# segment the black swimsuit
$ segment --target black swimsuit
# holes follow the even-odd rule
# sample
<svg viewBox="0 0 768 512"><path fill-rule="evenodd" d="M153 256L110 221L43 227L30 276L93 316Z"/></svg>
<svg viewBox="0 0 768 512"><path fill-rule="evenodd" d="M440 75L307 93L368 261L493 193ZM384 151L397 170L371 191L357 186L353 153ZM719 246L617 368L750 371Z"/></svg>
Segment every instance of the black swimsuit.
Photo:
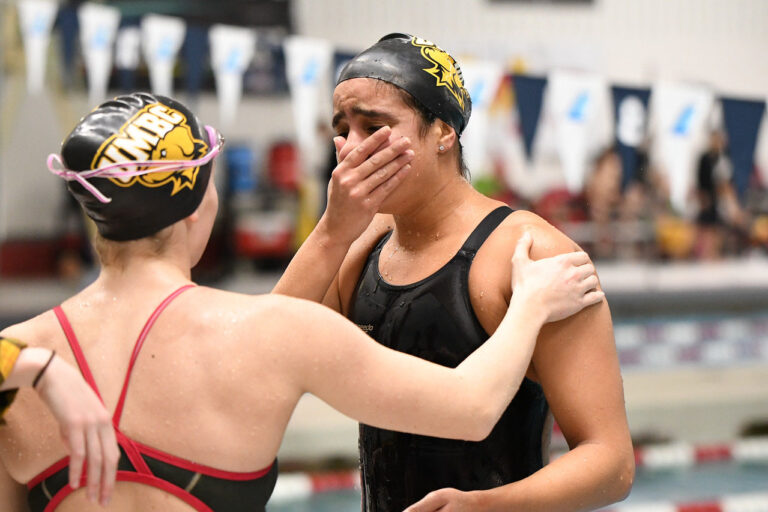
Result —
<svg viewBox="0 0 768 512"><path fill-rule="evenodd" d="M450 440L390 431L361 424L359 444L362 472L363 508L369 512L401 511L434 490L447 487L463 490L489 489L525 478L541 468L545 462L545 436L549 434L549 410L541 386L525 378L517 394L489 436L480 442ZM475 254L491 233L512 211L506 207L500 207L489 214L476 228L455 256L442 268L430 276L413 284L398 286L387 284L379 273L379 255L391 232L383 237L369 256L354 294L349 317L378 342L388 347L454 368L489 337L474 314L469 295L469 270Z"/></svg>

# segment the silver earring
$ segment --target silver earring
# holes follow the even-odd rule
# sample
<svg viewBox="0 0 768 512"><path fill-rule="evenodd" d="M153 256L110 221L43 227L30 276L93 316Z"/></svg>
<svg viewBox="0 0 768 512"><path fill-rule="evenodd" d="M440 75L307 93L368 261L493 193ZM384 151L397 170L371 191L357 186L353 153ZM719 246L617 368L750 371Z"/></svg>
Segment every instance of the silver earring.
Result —
<svg viewBox="0 0 768 512"><path fill-rule="evenodd" d="M445 150L445 146L444 145L440 145L438 149L439 149L440 153L441 152Z"/></svg>

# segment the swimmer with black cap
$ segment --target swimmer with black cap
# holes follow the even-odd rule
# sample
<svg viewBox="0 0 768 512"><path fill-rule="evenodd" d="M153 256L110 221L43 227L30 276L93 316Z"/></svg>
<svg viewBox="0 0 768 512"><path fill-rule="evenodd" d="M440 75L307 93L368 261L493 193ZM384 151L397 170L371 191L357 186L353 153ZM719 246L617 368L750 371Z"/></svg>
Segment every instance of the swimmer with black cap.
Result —
<svg viewBox="0 0 768 512"><path fill-rule="evenodd" d="M510 281L509 261L526 232L533 237L532 258L539 259L581 250L573 241L532 212L511 210L507 205L478 193L471 185L461 155L460 136L470 119L471 104L458 63L449 53L423 38L397 33L385 36L351 60L341 71L333 96L333 121L338 162L329 185L329 206L275 288L276 292L319 301L344 314L382 345L453 368L471 352L487 343L490 333L496 336L506 309L520 294ZM470 443L408 434L363 424L359 427L364 509L369 512L395 511L428 512L439 510L592 510L624 498L630 490L634 473L634 461L608 304L604 300L567 319L542 329L521 387L492 432L483 442ZM547 465L548 438L554 416L573 450ZM311 265L322 257L322 267Z"/></svg>
<svg viewBox="0 0 768 512"><path fill-rule="evenodd" d="M203 254L216 214L218 198L211 174L223 141L214 128L202 125L192 112L170 98L137 92L105 103L83 118L49 161L50 170L63 179L99 228L95 246L102 265L97 281L59 306L1 333L57 352L61 358L79 366L83 375L113 415L114 430L122 453L110 510L125 512L138 510L251 512L263 510L277 479L276 455L287 423L300 397L309 391L352 418L380 427L462 439L484 438L520 383L538 332L543 323L565 317L600 299L591 292L594 269L583 252L536 262L528 260L526 242L521 242L513 278L520 293L495 337L453 370L381 347L339 314L311 302L278 295L249 296L193 285L189 272ZM56 428L35 396L19 395L0 439L3 466L10 477L0 483L0 502L22 511L28 505L12 501L26 495L31 512L62 510L98 511L82 490L67 486L65 449L55 436ZM85 482L98 477L99 466L88 465Z"/></svg>

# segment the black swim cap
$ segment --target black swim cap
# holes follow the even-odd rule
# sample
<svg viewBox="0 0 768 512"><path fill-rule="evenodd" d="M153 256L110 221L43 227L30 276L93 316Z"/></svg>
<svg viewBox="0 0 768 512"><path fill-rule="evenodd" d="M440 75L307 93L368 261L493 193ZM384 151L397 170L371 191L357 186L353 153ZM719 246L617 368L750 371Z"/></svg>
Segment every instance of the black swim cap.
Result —
<svg viewBox="0 0 768 512"><path fill-rule="evenodd" d="M352 78L374 78L393 84L409 93L439 118L454 128L460 136L468 122L471 112L471 99L464 85L461 70L453 57L433 43L410 35L399 33L392 33L381 38L378 42L355 57L345 65L336 84Z"/></svg>
<svg viewBox="0 0 768 512"><path fill-rule="evenodd" d="M145 93L133 93L105 102L82 119L64 141L61 150L61 160L67 169L79 172L102 168L121 162L176 160L195 160L207 154L216 141L211 141L205 128L185 106L171 98ZM168 172L157 172L124 178L114 177L89 180L101 193L111 198L110 202L102 202L77 181L68 181L68 188L97 226L99 233L105 238L118 241L134 240L151 235L194 213L202 200L209 181L212 164L210 160L206 165Z"/></svg>

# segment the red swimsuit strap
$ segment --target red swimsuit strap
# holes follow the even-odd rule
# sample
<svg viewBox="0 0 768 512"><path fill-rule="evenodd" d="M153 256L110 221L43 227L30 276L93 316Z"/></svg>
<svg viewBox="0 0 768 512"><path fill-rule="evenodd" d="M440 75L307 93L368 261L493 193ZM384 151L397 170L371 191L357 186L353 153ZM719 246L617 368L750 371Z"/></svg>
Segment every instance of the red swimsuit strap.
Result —
<svg viewBox="0 0 768 512"><path fill-rule="evenodd" d="M161 489L183 500L197 511L210 512L213 510L198 498L178 487L153 475L141 454L138 444L123 434L118 427L124 404L131 374L141 348L149 332L159 316L176 297L195 285L185 285L172 293L156 308L145 324L137 340L131 357L123 386L113 419L118 443L125 451L136 471L118 471L117 480L141 483ZM97 395L101 398L94 379L73 329L61 307L57 306L54 311L74 354L82 374ZM45 479L68 466L69 458L65 457L44 471L27 484L30 489ZM67 483L49 502L45 508L45 512L52 512L73 490ZM85 476L85 467L83 481Z"/></svg>
<svg viewBox="0 0 768 512"><path fill-rule="evenodd" d="M156 308L145 324L137 340L130 360L122 390L113 416L113 422L117 428L119 425L122 413L133 368L137 359L144 342L154 324L160 315L175 298L185 291L195 286L191 284L183 286L176 290L167 297Z"/></svg>
<svg viewBox="0 0 768 512"><path fill-rule="evenodd" d="M69 321L61 306L55 306L53 310L64 332L66 338L74 355L80 370L86 381L92 388L101 401L103 401L79 343L79 342Z"/></svg>

